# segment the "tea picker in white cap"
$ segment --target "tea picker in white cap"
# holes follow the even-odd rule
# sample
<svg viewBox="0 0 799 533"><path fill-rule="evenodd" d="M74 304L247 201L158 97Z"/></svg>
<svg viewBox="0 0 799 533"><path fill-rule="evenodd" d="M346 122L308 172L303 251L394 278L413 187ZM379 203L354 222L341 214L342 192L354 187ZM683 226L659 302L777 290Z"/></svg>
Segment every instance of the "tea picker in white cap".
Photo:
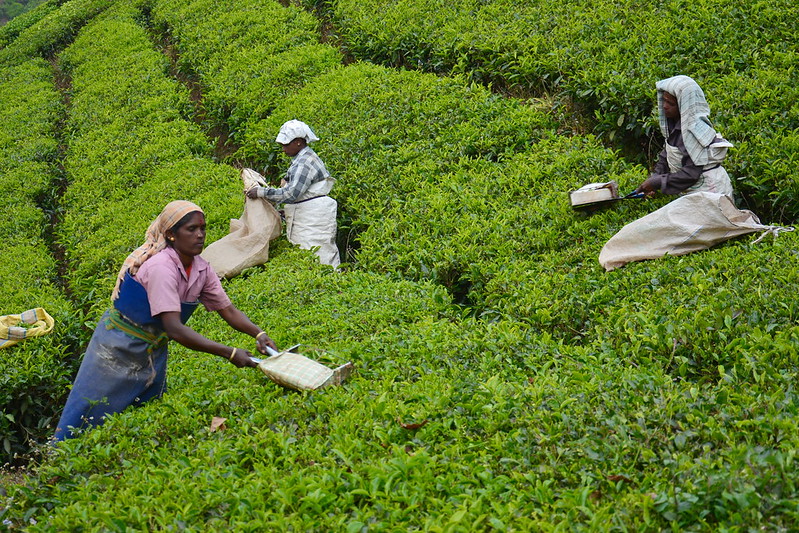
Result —
<svg viewBox="0 0 799 533"><path fill-rule="evenodd" d="M316 253L322 263L337 267L340 263L339 251L336 245L336 224L337 202L328 195L335 182L319 157L307 143L320 140L307 124L298 120L289 120L282 125L275 141L281 145L284 153L293 159L279 188L253 186L244 193L250 198L261 198L276 204L283 204L286 221L286 233L288 240L304 249L316 248Z"/></svg>

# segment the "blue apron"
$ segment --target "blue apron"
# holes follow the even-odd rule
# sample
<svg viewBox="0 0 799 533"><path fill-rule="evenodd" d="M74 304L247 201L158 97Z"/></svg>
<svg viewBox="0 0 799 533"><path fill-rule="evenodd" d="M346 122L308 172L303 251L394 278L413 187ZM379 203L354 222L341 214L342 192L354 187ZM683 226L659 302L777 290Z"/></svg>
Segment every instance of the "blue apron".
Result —
<svg viewBox="0 0 799 533"><path fill-rule="evenodd" d="M104 313L95 330L89 344L55 432L56 441L76 436L73 430L88 428L102 424L106 415L121 412L129 406L138 406L152 399L161 397L166 388L167 338L160 319L151 315L145 288L127 272L113 308ZM181 322L185 324L199 303L181 303Z"/></svg>

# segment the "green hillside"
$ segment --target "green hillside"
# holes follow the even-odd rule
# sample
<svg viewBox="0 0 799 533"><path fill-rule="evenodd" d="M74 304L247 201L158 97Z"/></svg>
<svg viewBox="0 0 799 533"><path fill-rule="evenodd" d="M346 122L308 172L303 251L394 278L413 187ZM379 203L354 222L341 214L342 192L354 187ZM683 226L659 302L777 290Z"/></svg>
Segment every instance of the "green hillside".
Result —
<svg viewBox="0 0 799 533"><path fill-rule="evenodd" d="M47 0L5 0L0 6L0 26L7 24L12 19L28 12L34 8L44 3Z"/></svg>
<svg viewBox="0 0 799 533"><path fill-rule="evenodd" d="M571 210L567 193L583 184L614 179L626 193L642 182L660 146L654 113L655 81L676 74L693 75L706 91L715 124L735 146L728 161L737 201L769 223L792 225L799 210L796 6L791 2L663 2L650 6L638 2L380 1L280 2L273 0L50 0L0 28L0 183L4 187L0 276L0 315L42 306L57 320L54 333L0 351L0 452L3 456L0 520L9 530L44 531L486 531L706 531L793 530L799 513L797 409L793 388L799 362L795 232L755 242L757 235L736 238L702 252L636 263L606 273L596 259L605 242L623 226L673 200L626 201L588 215ZM342 270L334 271L281 238L272 243L269 262L224 283L232 300L283 348L298 343L330 366L352 360L357 370L346 386L304 394L281 389L255 369L238 369L219 358L170 344L169 389L162 399L111 417L104 425L53 448L47 444L92 330L106 308L119 266L167 201L184 198L203 206L209 223L208 243L223 237L243 206L239 168L248 165L277 183L289 162L272 140L281 124L292 117L308 122L321 139L314 147L335 177ZM190 325L212 340L251 348L251 339L231 331L216 315L198 310ZM211 429L214 416L226 419L223 430Z"/></svg>

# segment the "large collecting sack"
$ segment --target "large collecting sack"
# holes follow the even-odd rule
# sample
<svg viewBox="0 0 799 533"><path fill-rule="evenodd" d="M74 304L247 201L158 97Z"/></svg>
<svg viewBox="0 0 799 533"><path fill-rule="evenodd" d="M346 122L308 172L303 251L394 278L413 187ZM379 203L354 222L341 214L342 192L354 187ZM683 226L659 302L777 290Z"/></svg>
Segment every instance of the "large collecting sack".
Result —
<svg viewBox="0 0 799 533"><path fill-rule="evenodd" d="M793 231L791 227L785 227L762 225L756 215L750 211L737 209L730 197L722 194L706 192L697 192L680 197L652 213L632 222L624 227L605 244L599 256L599 262L608 272L633 261L662 258L666 255L682 255L707 248L734 237L753 232L767 232L776 235L781 231ZM764 233L758 241L768 234Z"/></svg>
<svg viewBox="0 0 799 533"><path fill-rule="evenodd" d="M244 214L238 219L231 219L229 234L206 247L201 256L209 262L220 278L233 278L247 268L265 263L269 256L269 243L281 235L282 228L280 215L270 203L261 199L250 199L245 196ZM255 172L250 169L243 169L242 174L246 190L252 183L249 174Z"/></svg>

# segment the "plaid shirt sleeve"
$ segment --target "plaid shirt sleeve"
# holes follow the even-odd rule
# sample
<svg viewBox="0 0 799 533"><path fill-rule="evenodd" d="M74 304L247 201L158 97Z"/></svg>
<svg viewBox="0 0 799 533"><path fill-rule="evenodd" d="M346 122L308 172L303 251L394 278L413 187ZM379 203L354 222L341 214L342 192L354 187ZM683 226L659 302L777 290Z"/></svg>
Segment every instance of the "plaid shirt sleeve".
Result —
<svg viewBox="0 0 799 533"><path fill-rule="evenodd" d="M258 196L275 203L294 203L301 197L314 182L324 178L319 169L314 163L313 152L306 148L294 158L286 174L286 186L279 188L258 188Z"/></svg>

